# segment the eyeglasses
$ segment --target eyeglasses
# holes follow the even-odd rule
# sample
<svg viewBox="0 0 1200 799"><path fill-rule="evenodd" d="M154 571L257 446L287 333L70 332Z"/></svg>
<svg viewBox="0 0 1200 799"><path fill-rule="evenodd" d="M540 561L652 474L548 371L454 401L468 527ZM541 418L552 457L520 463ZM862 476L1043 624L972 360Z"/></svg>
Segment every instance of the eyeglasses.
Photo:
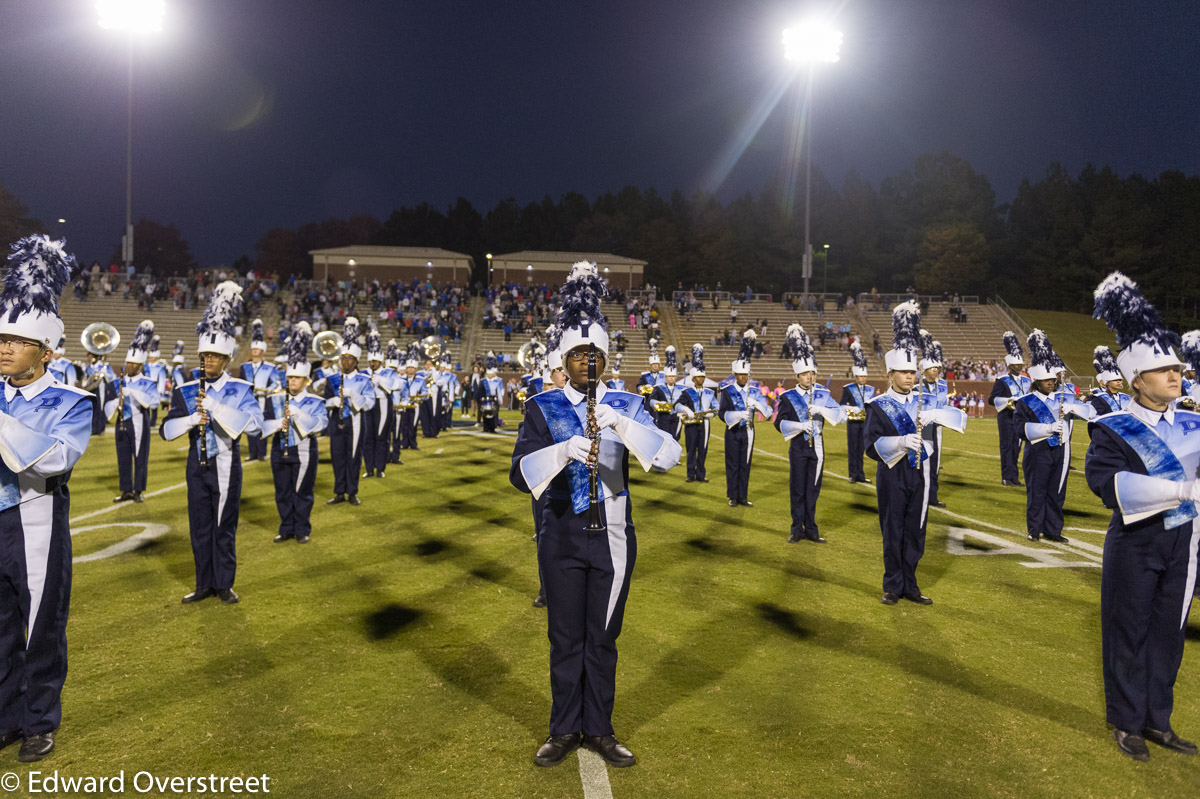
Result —
<svg viewBox="0 0 1200 799"><path fill-rule="evenodd" d="M28 341L23 339L10 337L0 337L0 349L6 349L12 352L23 352L25 349L33 347L41 347L41 343Z"/></svg>
<svg viewBox="0 0 1200 799"><path fill-rule="evenodd" d="M586 362L589 354L587 351L572 351L566 355L566 360L577 363Z"/></svg>

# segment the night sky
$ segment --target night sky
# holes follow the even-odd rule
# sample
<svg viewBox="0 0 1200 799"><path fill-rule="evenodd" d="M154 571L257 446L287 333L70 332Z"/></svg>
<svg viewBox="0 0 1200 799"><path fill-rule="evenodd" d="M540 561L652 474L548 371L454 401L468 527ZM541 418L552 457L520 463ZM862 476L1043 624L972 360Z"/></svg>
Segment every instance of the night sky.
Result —
<svg viewBox="0 0 1200 799"><path fill-rule="evenodd" d="M577 190L589 197L630 184L670 191L714 190L722 200L761 189L784 165L791 99L803 81L782 92L791 68L782 58L781 31L809 5L795 3L682 0L407 2L400 0L169 0L166 31L135 44L134 215L178 226L202 266L248 256L265 230L361 212L385 219L393 208L425 201L444 209L463 195L483 213L508 196L523 204ZM1022 178L1038 179L1053 160L1074 173L1088 162L1151 177L1169 169L1200 173L1200 3L1112 0L1061 3L1012 0L863 0L828 5L845 37L840 63L821 66L816 74L813 158L838 187L850 168L872 183L909 168L919 153L952 150L992 180L999 202L1011 201ZM0 11L0 183L54 228L83 261L109 258L124 225L127 39L98 27L92 0L3 0Z"/></svg>

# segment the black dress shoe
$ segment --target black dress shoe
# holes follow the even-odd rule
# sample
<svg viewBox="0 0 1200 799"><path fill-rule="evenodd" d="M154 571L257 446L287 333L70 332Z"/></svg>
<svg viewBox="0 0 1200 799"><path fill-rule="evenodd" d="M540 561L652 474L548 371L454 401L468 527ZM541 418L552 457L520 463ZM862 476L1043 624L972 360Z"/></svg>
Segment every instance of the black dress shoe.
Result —
<svg viewBox="0 0 1200 799"><path fill-rule="evenodd" d="M698 481L701 482L706 483L710 482L709 478L704 477L706 478L698 478Z"/></svg>
<svg viewBox="0 0 1200 799"><path fill-rule="evenodd" d="M929 605L933 604L933 600L930 598L919 593L903 594L903 598L916 604L925 605Z"/></svg>
<svg viewBox="0 0 1200 799"><path fill-rule="evenodd" d="M23 736L20 731L14 731L0 735L0 750L1 750L18 741L22 740Z"/></svg>
<svg viewBox="0 0 1200 799"><path fill-rule="evenodd" d="M788 543L797 543L802 540L802 536L796 533L792 533L787 540Z"/></svg>
<svg viewBox="0 0 1200 799"><path fill-rule="evenodd" d="M345 495L339 494L333 498L327 501L327 504L330 505L338 504L347 501Z"/></svg>
<svg viewBox="0 0 1200 799"><path fill-rule="evenodd" d="M730 499L728 502L729 506L736 506L739 504L737 500Z"/></svg>
<svg viewBox="0 0 1200 799"><path fill-rule="evenodd" d="M381 470L377 473L377 477L381 479L386 477L385 472L385 471Z"/></svg>
<svg viewBox="0 0 1200 799"><path fill-rule="evenodd" d="M597 753L609 764L618 768L630 767L636 764L636 759L632 752L618 741L614 735L598 736L584 736L583 737L583 747Z"/></svg>
<svg viewBox="0 0 1200 799"><path fill-rule="evenodd" d="M1195 743L1181 738L1175 734L1173 730L1161 731L1146 727L1143 731L1144 738L1161 746L1183 754L1194 756L1200 751Z"/></svg>
<svg viewBox="0 0 1200 799"><path fill-rule="evenodd" d="M27 763L39 761L52 752L55 746L55 732L50 732L26 736L18 754L18 761Z"/></svg>
<svg viewBox="0 0 1200 799"><path fill-rule="evenodd" d="M931 503L932 506L940 508L944 508L947 507L946 504L940 501L936 501Z"/></svg>
<svg viewBox="0 0 1200 799"><path fill-rule="evenodd" d="M822 544L827 543L826 539L818 534L819 535L813 536L805 536L806 540L810 541L810 542Z"/></svg>
<svg viewBox="0 0 1200 799"><path fill-rule="evenodd" d="M201 601L215 595L216 591L211 588L206 588L202 589L197 589L182 598L182 604L189 604Z"/></svg>
<svg viewBox="0 0 1200 799"><path fill-rule="evenodd" d="M533 601L533 607L541 608L545 608L547 605L546 599L543 594L539 594Z"/></svg>
<svg viewBox="0 0 1200 799"><path fill-rule="evenodd" d="M362 503L356 495L350 495L348 501L350 505L357 506Z"/></svg>
<svg viewBox="0 0 1200 799"><path fill-rule="evenodd" d="M133 492L122 492L119 496L113 498L113 502L116 503L133 500L134 497Z"/></svg>
<svg viewBox="0 0 1200 799"><path fill-rule="evenodd" d="M143 496L142 492L134 492L132 498L135 503L143 503Z"/></svg>
<svg viewBox="0 0 1200 799"><path fill-rule="evenodd" d="M885 592L881 599L881 603L887 605L895 605L899 602L899 597L897 594L890 592Z"/></svg>
<svg viewBox="0 0 1200 799"><path fill-rule="evenodd" d="M216 593L224 604L235 604L239 602L239 597L231 588L219 589Z"/></svg>
<svg viewBox="0 0 1200 799"><path fill-rule="evenodd" d="M280 534L274 537L273 541L276 543L282 543L289 540L293 537Z"/></svg>
<svg viewBox="0 0 1200 799"><path fill-rule="evenodd" d="M695 478L691 477L687 477L684 482L695 482Z"/></svg>
<svg viewBox="0 0 1200 799"><path fill-rule="evenodd" d="M1044 537L1047 540L1057 543L1068 543L1069 539L1061 535L1053 536L1049 534L1045 534Z"/></svg>
<svg viewBox="0 0 1200 799"><path fill-rule="evenodd" d="M1149 752L1144 738L1136 733L1127 732L1119 729L1113 729L1113 738L1120 752L1128 757L1140 762L1148 762L1150 758Z"/></svg>
<svg viewBox="0 0 1200 799"><path fill-rule="evenodd" d="M302 535L295 538L298 544L305 544L309 542L310 536L306 535Z"/></svg>
<svg viewBox="0 0 1200 799"><path fill-rule="evenodd" d="M743 499L739 500L739 504L748 507L753 507L753 503L744 497Z"/></svg>
<svg viewBox="0 0 1200 799"><path fill-rule="evenodd" d="M362 479L367 479L376 477L374 471L367 471L362 475Z"/></svg>
<svg viewBox="0 0 1200 799"><path fill-rule="evenodd" d="M534 758L535 764L542 767L549 767L557 765L571 752L578 748L581 736L577 733L564 735L550 735L537 751Z"/></svg>
<svg viewBox="0 0 1200 799"><path fill-rule="evenodd" d="M1035 542L1040 540L1040 534L1031 533L1027 535L1028 540Z"/></svg>

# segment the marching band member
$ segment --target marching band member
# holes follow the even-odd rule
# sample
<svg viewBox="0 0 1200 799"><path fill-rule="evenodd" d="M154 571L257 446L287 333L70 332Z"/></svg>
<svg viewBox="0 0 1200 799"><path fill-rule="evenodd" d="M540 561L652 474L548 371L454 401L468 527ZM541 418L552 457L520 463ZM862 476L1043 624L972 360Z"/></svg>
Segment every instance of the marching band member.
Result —
<svg viewBox="0 0 1200 799"><path fill-rule="evenodd" d="M844 385L840 402L847 410L847 438L849 482L854 483L869 483L863 468L863 459L865 448L865 432L866 406L875 396L875 387L866 383L868 371L867 357L856 340L851 345L853 382Z"/></svg>
<svg viewBox="0 0 1200 799"><path fill-rule="evenodd" d="M893 348L884 355L890 388L867 405L866 454L877 462L876 487L883 546L884 574L882 604L895 605L901 597L920 605L930 605L933 601L920 591L915 572L924 551L928 508L926 487L930 468L930 445L921 435L926 424L943 424L959 432L965 430L965 413L955 408L922 409L920 395L914 391L920 354L920 310L914 301L899 303L893 310Z"/></svg>
<svg viewBox="0 0 1200 799"><path fill-rule="evenodd" d="M422 438L437 438L439 433L438 420L436 410L439 399L438 373L431 358L426 357L424 361L424 369L420 372L425 384L427 397L420 401L418 407L418 417L422 432Z"/></svg>
<svg viewBox="0 0 1200 799"><path fill-rule="evenodd" d="M184 354L185 344L183 340L177 340L173 353L170 383L171 393L176 388L189 380L188 371ZM168 408L170 398L168 396Z"/></svg>
<svg viewBox="0 0 1200 799"><path fill-rule="evenodd" d="M661 363L658 353L658 338L651 338L648 343L649 348L648 371L641 374L637 386L639 393L645 396L649 395L654 388L665 383L665 377L661 371Z"/></svg>
<svg viewBox="0 0 1200 799"><path fill-rule="evenodd" d="M372 323L371 329L367 335L367 357L368 369L363 372L371 381L375 399L373 406L362 413L363 435L362 451L365 470L363 478L384 478L388 451L387 431L390 420L390 397L392 386L391 378L384 366L385 357L379 332Z"/></svg>
<svg viewBox="0 0 1200 799"><path fill-rule="evenodd" d="M937 409L950 407L948 386L945 380L940 377L942 365L943 353L940 343L932 339L932 335L922 328L920 332L923 356L919 366L920 376L918 389L922 407L926 409ZM941 457L942 426L937 424L924 426L922 432L923 436L932 446L928 479L929 505L933 507L945 508L945 504L939 500L938 493Z"/></svg>
<svg viewBox="0 0 1200 799"><path fill-rule="evenodd" d="M1097 386L1088 397L1088 401L1099 415L1126 410L1132 401L1130 396L1122 392L1123 382L1115 357L1107 346L1099 345L1094 350L1093 366L1097 373Z"/></svg>
<svg viewBox="0 0 1200 799"><path fill-rule="evenodd" d="M67 386L76 386L78 381L78 370L74 363L65 357L65 336L62 336L53 353L54 357L47 366L47 371L50 371L59 382Z"/></svg>
<svg viewBox="0 0 1200 799"><path fill-rule="evenodd" d="M1089 405L1075 401L1074 394L1059 386L1059 371L1057 357L1047 336L1040 330L1035 329L1027 340L1032 363L1028 371L1034 389L1016 402L1015 416L1019 434L1027 444L1022 464L1027 487L1027 531L1029 540L1036 541L1041 537L1060 543L1068 541L1062 536L1063 518L1073 425L1070 416L1086 420L1094 416L1094 409Z"/></svg>
<svg viewBox="0 0 1200 799"><path fill-rule="evenodd" d="M261 410L265 407L265 398L268 393L280 389L281 385L278 374L274 366L264 360L266 345L262 319L253 319L252 326L250 361L240 364L240 377L252 385ZM267 447L265 438L259 434L247 435L248 451L247 460L265 461L267 457Z"/></svg>
<svg viewBox="0 0 1200 799"><path fill-rule="evenodd" d="M450 429L453 424L453 405L460 392L460 385L456 375L453 370L451 353L447 350L443 349L440 356L441 360L441 371L438 378L439 386L439 400L438 423L439 429L444 430Z"/></svg>
<svg viewBox="0 0 1200 799"><path fill-rule="evenodd" d="M1200 364L1200 330L1192 330L1183 334L1179 351L1179 355L1184 364L1180 399L1177 404L1182 403L1186 410L1196 410L1196 406L1200 403L1200 382L1196 381L1197 368Z"/></svg>
<svg viewBox="0 0 1200 799"><path fill-rule="evenodd" d="M399 462L399 450L404 449L418 450L417 427L417 404L419 395L427 394L425 380L417 371L418 346L414 343L409 343L405 363L405 373L398 383L398 396L394 396L393 401L400 410L397 414L397 433L394 459Z"/></svg>
<svg viewBox="0 0 1200 799"><path fill-rule="evenodd" d="M616 739L612 725L618 640L636 554L636 544L627 477L630 451L645 470L665 471L678 462L680 445L656 428L638 395L608 390L601 381L609 343L599 305L604 288L593 263L576 263L561 292L562 345L569 384L560 391L545 391L531 398L514 449L510 479L517 489L546 497L538 558L547 598L552 704L548 737L533 759L538 766L554 766L581 744L598 753L608 763L618 767L633 766L637 759ZM592 347L596 354L595 410L589 410L588 359ZM592 457L592 440L586 436L593 420L599 455ZM595 495L589 491L590 474L598 474ZM590 522L597 522L599 530L588 530Z"/></svg>
<svg viewBox="0 0 1200 799"><path fill-rule="evenodd" d="M155 381L159 395L159 402L151 408L150 421L151 426L157 426L157 418L159 407L169 405L170 398L169 383L169 374L165 364L161 361L160 338L156 333L151 340L151 345L143 372L151 379Z"/></svg>
<svg viewBox="0 0 1200 799"><path fill-rule="evenodd" d="M503 380L497 376L497 367L494 353L488 352L486 359L485 378L480 382L476 400L481 412L485 432L495 432L499 416L499 411L503 404L505 391Z"/></svg>
<svg viewBox="0 0 1200 799"><path fill-rule="evenodd" d="M679 413L675 407L683 394L682 386L677 385L677 354L675 346L668 346L666 350L666 365L662 373L664 377L664 382L654 388L648 399L652 417L659 429L678 440L681 425ZM659 402L669 405L671 409L660 413L654 410L654 404Z"/></svg>
<svg viewBox="0 0 1200 799"><path fill-rule="evenodd" d="M827 388L816 383L816 359L809 337L800 324L791 324L787 332L789 350L794 357L793 370L796 376L796 386L781 395L774 424L789 443L789 491L792 523L788 543L806 540L816 543L825 543L826 539L820 535L815 518L815 511L821 488L824 462L823 427L825 422L836 425L845 420L847 414L833 399Z"/></svg>
<svg viewBox="0 0 1200 799"><path fill-rule="evenodd" d="M716 413L718 404L715 392L705 387L706 377L703 359L704 347L699 343L692 347L690 375L693 385L682 391L676 408L684 417L684 435L687 452L687 482L709 482L706 473L706 460L712 415Z"/></svg>
<svg viewBox="0 0 1200 799"><path fill-rule="evenodd" d="M151 409L157 409L160 399L157 382L142 372L147 356L148 347L152 346L154 322L146 319L139 326L127 351L123 376L109 385L107 393L111 398L105 408L106 418L114 418L114 436L117 459L120 495L114 498L113 502L132 501L140 503L147 484Z"/></svg>
<svg viewBox="0 0 1200 799"><path fill-rule="evenodd" d="M400 353L397 341L390 339L386 348L383 374L387 387L385 400L387 408L382 436L383 442L382 456L376 458L380 473L384 470L383 464L388 463L402 465L397 438L399 431L399 410L396 406L396 401L399 394L399 385L402 379Z"/></svg>
<svg viewBox="0 0 1200 799"><path fill-rule="evenodd" d="M324 399L307 391L311 366L307 359L313 336L312 328L302 320L296 326L283 349L286 360L286 386L283 392L268 394L263 432L270 440L270 459L275 490L275 500L280 516L280 527L274 541L280 543L290 540L303 544L310 540L311 530L310 517L314 502L314 489L319 459L318 436L328 423Z"/></svg>
<svg viewBox="0 0 1200 799"><path fill-rule="evenodd" d="M608 388L618 391L625 391L625 381L620 378L620 369L622 357L621 353L614 354L614 361L612 369L610 370L611 378L605 383Z"/></svg>
<svg viewBox="0 0 1200 799"><path fill-rule="evenodd" d="M62 720L61 694L67 671L66 628L70 601L72 561L68 483L72 470L88 445L93 415L91 394L60 382L45 371L54 347L63 336L64 326L58 314L58 299L77 263L63 249L63 243L41 235L20 239L12 248L0 301L0 473L0 664L0 748L23 739L17 758L21 763L41 760L55 748L55 733Z"/></svg>
<svg viewBox="0 0 1200 799"><path fill-rule="evenodd" d="M339 372L326 378L324 394L331 418L329 422L330 455L335 478L335 496L326 502L330 505L348 502L352 505L359 506L358 487L364 452L364 417L375 406L375 390L369 376L357 369L362 352L358 339L358 320L353 316L345 318Z"/></svg>
<svg viewBox="0 0 1200 799"><path fill-rule="evenodd" d="M748 487L754 443L754 416L757 412L765 418L770 418L772 414L759 388L749 382L750 362L754 354L756 335L752 327L743 333L737 360L732 363L733 381L721 387L719 398L719 414L726 425L724 437L727 495L729 506L743 505L748 507L754 504L748 500Z"/></svg>
<svg viewBox="0 0 1200 799"><path fill-rule="evenodd" d="M1101 583L1102 656L1107 718L1120 753L1138 761L1150 759L1145 740L1186 755L1197 755L1197 745L1178 736L1171 725L1175 684L1184 649L1186 625L1196 579L1200 482L1196 478L1200 462L1200 415L1172 405L1180 390L1182 364L1174 351L1179 341L1128 278L1115 271L1095 291L1095 312L1114 332L1121 350L1115 361L1135 395L1127 410L1100 415L1090 426L1091 440L1084 468L1089 487L1113 513L1105 536Z"/></svg>
<svg viewBox="0 0 1200 799"><path fill-rule="evenodd" d="M994 383L988 400L997 411L1002 480L1002 486L1021 486L1018 473L1018 465L1022 443L1015 419L1015 400L1031 391L1031 380L1023 373L1024 359L1018 336L1010 331L1006 331L1003 336L1003 343L1007 352L1005 359L1007 374L1000 376Z"/></svg>
<svg viewBox="0 0 1200 799"><path fill-rule="evenodd" d="M236 571L236 535L241 497L242 469L240 458L240 436L249 433L260 434L264 420L251 383L229 376L225 370L237 349L234 332L241 301L241 287L227 280L215 287L210 305L196 328L203 371L201 378L174 388L170 408L159 430L164 440L174 440L187 434L190 442L186 471L187 481L189 528L196 570L195 590L182 598L185 605L216 595L228 605L239 601L232 588Z"/></svg>
<svg viewBox="0 0 1200 799"><path fill-rule="evenodd" d="M89 363L85 368L85 383L96 386L90 391L97 397L94 404L93 419L91 429L91 435L103 435L107 424L107 419L104 409L108 402L107 391L109 385L116 380L116 374L103 355L89 353Z"/></svg>

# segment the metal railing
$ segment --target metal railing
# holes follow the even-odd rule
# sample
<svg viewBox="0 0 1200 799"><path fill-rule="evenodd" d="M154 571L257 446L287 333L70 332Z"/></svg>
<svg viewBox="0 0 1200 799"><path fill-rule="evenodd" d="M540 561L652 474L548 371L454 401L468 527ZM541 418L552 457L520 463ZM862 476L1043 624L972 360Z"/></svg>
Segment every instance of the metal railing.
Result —
<svg viewBox="0 0 1200 799"><path fill-rule="evenodd" d="M856 297L856 304L864 311L890 311L895 305L908 300L914 300L923 306L937 304L949 306L954 306L953 297L948 298L942 295L908 293L873 294L869 292L860 292ZM978 295L959 295L958 300L958 306L973 305L980 305L980 299Z"/></svg>

